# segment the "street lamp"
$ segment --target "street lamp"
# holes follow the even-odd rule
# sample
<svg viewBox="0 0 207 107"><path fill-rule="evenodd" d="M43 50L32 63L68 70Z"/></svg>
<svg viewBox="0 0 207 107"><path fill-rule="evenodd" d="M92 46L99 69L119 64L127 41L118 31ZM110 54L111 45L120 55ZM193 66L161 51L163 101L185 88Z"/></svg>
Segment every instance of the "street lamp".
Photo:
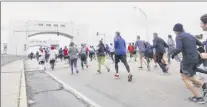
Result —
<svg viewBox="0 0 207 107"><path fill-rule="evenodd" d="M147 40L149 43L149 39L148 30L149 30L148 25L148 18L146 13L140 8L134 7L135 11L136 10L138 9L144 16L146 20L145 19L146 23L145 21L146 25L146 32Z"/></svg>
<svg viewBox="0 0 207 107"><path fill-rule="evenodd" d="M104 44L105 42L105 34L101 34L98 32L97 31L97 36L102 35L104 36ZM103 38L100 39L103 40Z"/></svg>

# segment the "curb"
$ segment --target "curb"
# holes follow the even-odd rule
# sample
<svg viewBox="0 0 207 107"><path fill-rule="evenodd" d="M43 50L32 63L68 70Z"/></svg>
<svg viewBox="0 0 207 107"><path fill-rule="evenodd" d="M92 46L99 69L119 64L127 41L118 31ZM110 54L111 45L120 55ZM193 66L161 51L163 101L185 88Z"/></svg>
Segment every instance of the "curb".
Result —
<svg viewBox="0 0 207 107"><path fill-rule="evenodd" d="M67 84L53 75L53 74L47 71L45 71L48 75L54 79L54 80L63 85L63 87L71 93L76 97L82 101L89 105L89 106L86 107L101 107L101 106L97 104L93 101L82 94L73 88L71 87Z"/></svg>
<svg viewBox="0 0 207 107"><path fill-rule="evenodd" d="M27 99L26 88L26 81L25 74L25 70L24 61L26 60L21 61L23 62L23 67L21 73L21 78L20 82L21 80L20 85L20 89L19 92L20 90L19 98L18 96L19 102L18 107L28 107Z"/></svg>

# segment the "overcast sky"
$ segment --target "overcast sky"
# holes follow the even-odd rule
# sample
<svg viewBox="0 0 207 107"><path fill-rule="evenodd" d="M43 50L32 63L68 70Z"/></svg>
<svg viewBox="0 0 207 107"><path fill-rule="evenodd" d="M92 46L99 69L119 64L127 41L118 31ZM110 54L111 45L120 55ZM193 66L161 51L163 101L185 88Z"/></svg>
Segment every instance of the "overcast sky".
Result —
<svg viewBox="0 0 207 107"><path fill-rule="evenodd" d="M200 16L207 13L207 2L178 2L180 3L172 2L165 2L167 3L155 2L152 3L148 2L144 3L144 2L88 2L53 2L5 2L1 2L1 26L2 32L1 37L3 42L7 42L8 31L8 25L11 20L31 20L54 21L67 22L72 21L76 23L83 24L87 24L89 28L89 37L94 37L96 32L104 32L107 36L107 42L112 42L114 35L115 31L120 31L122 36L129 42L135 40L136 35L140 35L142 39L146 39L146 22L148 23L149 29L149 36L152 41L152 33L157 32L161 38L162 37L166 40L168 34L174 34L172 30L174 24L178 23L182 23L186 31L194 34L198 34L202 33L200 26ZM140 11L133 8L134 7L140 8L147 14L148 20L146 20L144 16ZM63 37L59 37L59 40L66 42ZM94 42L91 38L88 42ZM42 37L38 36L34 39Z"/></svg>

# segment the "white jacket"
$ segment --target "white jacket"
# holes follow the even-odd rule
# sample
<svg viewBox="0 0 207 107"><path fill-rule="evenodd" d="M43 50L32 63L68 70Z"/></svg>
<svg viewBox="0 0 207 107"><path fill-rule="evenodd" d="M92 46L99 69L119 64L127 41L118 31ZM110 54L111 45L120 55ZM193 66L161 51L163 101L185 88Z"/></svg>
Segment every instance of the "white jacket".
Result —
<svg viewBox="0 0 207 107"><path fill-rule="evenodd" d="M44 52L39 51L39 55L40 55L39 59L39 63L41 61L45 61L45 52L43 51Z"/></svg>

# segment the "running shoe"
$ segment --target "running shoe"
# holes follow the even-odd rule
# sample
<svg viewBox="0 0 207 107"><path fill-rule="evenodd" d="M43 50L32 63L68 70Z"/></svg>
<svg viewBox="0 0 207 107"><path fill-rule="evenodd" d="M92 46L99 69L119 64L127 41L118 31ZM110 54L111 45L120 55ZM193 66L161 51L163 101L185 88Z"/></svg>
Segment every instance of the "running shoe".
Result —
<svg viewBox="0 0 207 107"><path fill-rule="evenodd" d="M203 88L204 96L203 94L204 98L207 98L207 84L205 82L202 88Z"/></svg>
<svg viewBox="0 0 207 107"><path fill-rule="evenodd" d="M115 74L114 76L117 80L119 78L119 74Z"/></svg>
<svg viewBox="0 0 207 107"><path fill-rule="evenodd" d="M128 82L131 82L132 80L132 74L128 74Z"/></svg>
<svg viewBox="0 0 207 107"><path fill-rule="evenodd" d="M144 68L141 66L137 68L142 69Z"/></svg>
<svg viewBox="0 0 207 107"><path fill-rule="evenodd" d="M96 71L99 73L101 73L101 71L99 70Z"/></svg>
<svg viewBox="0 0 207 107"><path fill-rule="evenodd" d="M107 68L107 71L110 72L110 70L111 69Z"/></svg>
<svg viewBox="0 0 207 107"><path fill-rule="evenodd" d="M200 104L205 104L204 98L202 97L194 97L196 96L188 98L189 100Z"/></svg>

